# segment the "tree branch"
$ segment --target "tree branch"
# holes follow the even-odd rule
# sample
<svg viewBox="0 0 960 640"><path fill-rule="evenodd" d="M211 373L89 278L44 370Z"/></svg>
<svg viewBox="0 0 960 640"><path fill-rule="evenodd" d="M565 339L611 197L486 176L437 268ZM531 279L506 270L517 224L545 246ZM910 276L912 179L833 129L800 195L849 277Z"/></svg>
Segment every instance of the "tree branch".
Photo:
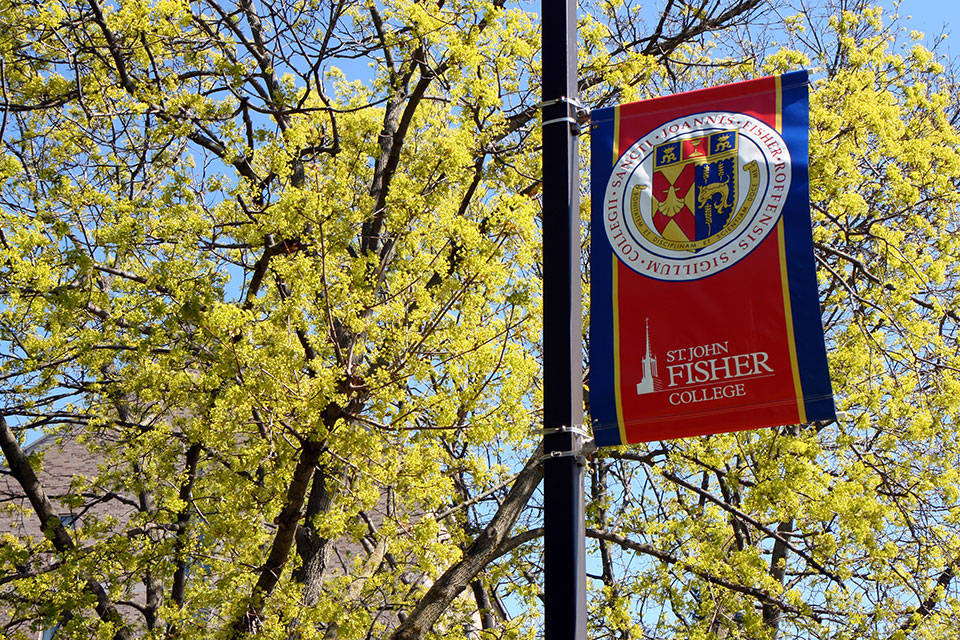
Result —
<svg viewBox="0 0 960 640"><path fill-rule="evenodd" d="M426 633L457 596L473 581L484 567L499 555L498 551L541 480L543 474L541 461L542 447L538 447L531 455L507 496L486 528L465 551L462 559L447 569L431 587L408 616L391 636L391 640L418 640Z"/></svg>
<svg viewBox="0 0 960 640"><path fill-rule="evenodd" d="M695 567L677 556L657 549L649 545L633 541L612 532L591 529L587 529L586 533L587 537L610 542L629 550L654 557L668 564L674 564L710 583L754 598L761 602L775 606L785 612L799 615L807 613L773 596L764 590L740 584L724 578L717 576ZM819 623L821 619L815 614L809 614Z"/></svg>
<svg viewBox="0 0 960 640"><path fill-rule="evenodd" d="M938 578L936 586L931 593L911 614L901 626L900 630L907 634L918 628L922 621L932 614L937 604L942 601L941 591L945 593L956 574L956 568L957 564L955 560L947 566ZM895 634L890 638L892 639L899 636Z"/></svg>
<svg viewBox="0 0 960 640"><path fill-rule="evenodd" d="M4 417L0 414L0 446L13 476L19 483L56 550L60 553L65 553L74 549L75 545L69 533L60 521L55 510L31 465ZM96 598L95 610L102 621L115 626L114 640L130 640L132 636L131 632L101 583L90 576L80 573L85 588Z"/></svg>
<svg viewBox="0 0 960 640"><path fill-rule="evenodd" d="M274 590L289 556L302 513L303 504L310 480L320 456L324 449L322 444L307 440L303 442L302 449L287 490L286 501L283 508L274 521L277 528L267 559L260 569L257 582L254 587L246 610L235 623L230 638L238 639L245 634L256 633L260 630L261 611L264 601Z"/></svg>

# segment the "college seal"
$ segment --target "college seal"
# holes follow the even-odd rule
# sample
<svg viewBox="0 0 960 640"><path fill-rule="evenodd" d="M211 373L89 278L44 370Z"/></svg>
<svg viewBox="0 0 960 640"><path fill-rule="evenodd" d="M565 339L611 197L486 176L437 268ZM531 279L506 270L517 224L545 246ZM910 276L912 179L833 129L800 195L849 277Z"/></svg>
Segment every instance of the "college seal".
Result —
<svg viewBox="0 0 960 640"><path fill-rule="evenodd" d="M632 270L658 280L680 281L704 278L729 267L748 255L776 226L789 193L791 166L788 149L777 130L748 114L715 111L686 116L666 122L639 139L621 155L613 169L605 193L605 231L615 254Z"/></svg>

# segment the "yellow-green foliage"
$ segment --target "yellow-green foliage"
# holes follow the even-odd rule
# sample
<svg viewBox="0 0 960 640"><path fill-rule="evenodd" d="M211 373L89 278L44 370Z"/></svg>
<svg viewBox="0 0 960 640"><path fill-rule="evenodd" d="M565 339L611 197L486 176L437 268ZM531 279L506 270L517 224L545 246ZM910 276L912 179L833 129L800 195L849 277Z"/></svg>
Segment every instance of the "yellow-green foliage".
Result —
<svg viewBox="0 0 960 640"><path fill-rule="evenodd" d="M435 579L471 551L537 443L541 388L539 20L528 6L484 0L256 3L66 0L55 3L0 3L0 132L0 340L3 416L18 434L63 433L101 455L102 463L58 497L58 508L80 514L69 549L55 550L52 521L43 539L0 537L0 610L25 623L8 631L17 638L61 622L64 638L123 638L123 623L97 612L91 581L104 585L110 602L134 601L126 631L148 638L380 638L418 604ZM589 469L590 636L600 638L948 637L958 626L955 574L960 543L958 412L958 99L942 58L879 9L783 15L783 30L759 29L778 15L750 2L674 3L662 21L634 2L581 2L580 77L583 102L601 106L806 66L811 72L811 193L822 305L840 421L601 452ZM514 532L523 543L503 549L444 611L426 637L534 638L541 629L541 509L535 494ZM9 518L37 519L27 504L9 504Z"/></svg>
<svg viewBox="0 0 960 640"><path fill-rule="evenodd" d="M957 435L958 397L957 234L960 175L960 132L957 128L957 87L949 81L944 60L878 8L843 13L818 23L810 12L788 19L787 46L771 46L767 59L756 61L764 73L778 73L804 66L810 70L810 187L822 306L834 389L843 418L837 422L648 445L645 451L612 452L599 462L594 482L603 492L589 516L599 529L608 530L675 556L667 562L601 539L613 578L598 593L606 630L640 636L631 627L639 617L657 637L714 638L832 637L837 638L940 637L957 619L954 579L960 536L956 482L960 453ZM699 77L718 78L716 70L689 72L688 83ZM747 584L762 591L760 596L737 588ZM646 458L639 474L632 459ZM785 554L775 562L776 547Z"/></svg>
<svg viewBox="0 0 960 640"><path fill-rule="evenodd" d="M126 601L147 571L165 591L150 634L222 635L244 609L268 556L299 460L311 446L320 450L313 493L327 490L330 501L303 526L357 555L315 582L318 594L307 611L295 544L279 567L280 583L259 608L261 634L278 637L300 617L320 630L336 621L341 638L364 637L372 625L387 626L426 583L456 559L475 522L456 509L441 522L431 516L467 499L474 483L501 496L511 469L528 450L538 366L531 347L539 336L535 185L537 169L532 115L515 127L508 119L530 95L538 39L534 19L522 11L474 1L426 5L404 1L342 4L335 15L322 3L222 7L173 1L3 6L3 39L5 116L0 246L6 414L20 428L79 429L79 440L104 455L104 465L76 484L73 508L83 510L84 497L108 491L139 504L128 520L86 515L77 526L77 557L57 557L63 568L19 581L2 597L12 613L50 625L70 611L72 637L110 636L110 627L75 599L92 598L75 576L92 575ZM2 572L17 571L28 550L19 542L3 549ZM190 574L178 603L170 590L178 567ZM361 562L367 543L379 548L380 563ZM408 93L427 75L432 85L414 100ZM391 139L395 135L396 163L385 170ZM377 238L364 235L377 219Z"/></svg>

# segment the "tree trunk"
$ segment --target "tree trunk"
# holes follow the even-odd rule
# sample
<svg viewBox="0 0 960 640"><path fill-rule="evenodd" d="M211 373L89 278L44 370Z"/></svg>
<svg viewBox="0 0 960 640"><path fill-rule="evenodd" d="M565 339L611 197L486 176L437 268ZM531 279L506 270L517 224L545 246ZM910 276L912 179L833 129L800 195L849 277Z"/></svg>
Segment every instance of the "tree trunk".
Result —
<svg viewBox="0 0 960 640"><path fill-rule="evenodd" d="M43 527L48 531L52 542L60 554L74 549L75 545L69 533L61 523L54 509L20 445L15 435L6 422L4 417L0 414L0 446L9 466L10 472L21 486ZM128 640L132 637L129 628L100 582L85 574L80 574L85 589L96 598L95 610L100 619L115 626L114 640Z"/></svg>

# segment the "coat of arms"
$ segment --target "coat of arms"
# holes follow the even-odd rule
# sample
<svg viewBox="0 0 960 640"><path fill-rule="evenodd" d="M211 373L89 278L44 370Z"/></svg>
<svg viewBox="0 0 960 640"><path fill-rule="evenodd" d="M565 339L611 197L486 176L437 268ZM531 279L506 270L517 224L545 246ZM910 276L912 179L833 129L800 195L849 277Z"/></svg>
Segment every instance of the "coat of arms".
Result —
<svg viewBox="0 0 960 640"><path fill-rule="evenodd" d="M723 238L739 225L753 201L757 185L751 184L746 202L738 209L738 130L731 129L656 145L653 151L653 165L652 184L635 186L632 201L632 217L641 234L654 244L670 250L697 252ZM649 187L652 209L646 217L641 213L639 192ZM749 164L743 168L751 174L751 183L756 173Z"/></svg>
<svg viewBox="0 0 960 640"><path fill-rule="evenodd" d="M624 150L616 149L617 157L602 196L604 205L603 227L615 255L633 271L660 280L695 280L726 269L752 252L777 226L790 189L791 161L781 133L750 115L735 112L709 111L682 116L656 125Z"/></svg>

